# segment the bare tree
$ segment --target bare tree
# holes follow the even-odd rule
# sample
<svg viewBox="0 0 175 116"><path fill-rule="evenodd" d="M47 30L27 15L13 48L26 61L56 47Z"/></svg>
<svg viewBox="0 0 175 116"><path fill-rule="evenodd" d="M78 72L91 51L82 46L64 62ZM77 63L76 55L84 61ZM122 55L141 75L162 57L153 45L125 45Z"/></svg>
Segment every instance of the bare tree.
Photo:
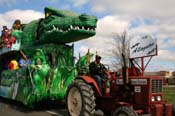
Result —
<svg viewBox="0 0 175 116"><path fill-rule="evenodd" d="M114 49L112 50L112 54L114 58L113 66L117 69L122 69L122 74L124 82L125 83L127 83L127 69L129 65L129 51L130 37L128 35L126 30L122 31L124 32L119 33L115 33L113 38L114 40L114 44L113 42Z"/></svg>

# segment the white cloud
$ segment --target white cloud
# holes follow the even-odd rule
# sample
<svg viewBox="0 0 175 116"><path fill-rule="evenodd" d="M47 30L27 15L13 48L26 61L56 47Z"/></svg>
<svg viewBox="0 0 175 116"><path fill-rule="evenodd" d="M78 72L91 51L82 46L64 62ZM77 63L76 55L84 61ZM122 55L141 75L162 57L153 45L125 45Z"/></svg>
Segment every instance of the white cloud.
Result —
<svg viewBox="0 0 175 116"><path fill-rule="evenodd" d="M103 18L98 20L97 25L96 35L95 36L85 40L80 41L81 45L85 45L91 48L97 49L98 50L102 49L103 52L107 43L108 45L112 40L113 42L112 37L113 39L113 33L119 32L119 33L123 31L123 30L128 28L129 24L129 23L124 17L112 16L107 16Z"/></svg>
<svg viewBox="0 0 175 116"><path fill-rule="evenodd" d="M111 33L117 32L121 32L125 29L127 29L129 25L129 21L124 18L125 17L115 16L105 16L105 17L99 20L97 26L97 35L100 36L104 37L105 36L110 36L113 34Z"/></svg>
<svg viewBox="0 0 175 116"><path fill-rule="evenodd" d="M158 55L160 56L156 57L156 59L164 61L174 61L175 63L175 52L167 50L159 50Z"/></svg>
<svg viewBox="0 0 175 116"><path fill-rule="evenodd" d="M138 33L142 33L151 35L155 35L155 36L158 40L158 46L160 50L163 49L167 49L171 47L174 47L175 49L175 42L174 37L175 39L175 32L174 34L175 28L175 24L171 23L173 24L168 24L169 22L167 19L167 24L159 22L158 24L147 25L145 24L141 24L137 27L135 28L131 28L133 29L129 30L132 34L137 35Z"/></svg>
<svg viewBox="0 0 175 116"><path fill-rule="evenodd" d="M172 71L170 72L175 71L175 66L174 68L175 62L175 53L174 51L164 50L159 50L158 55L158 56L153 57L153 58L147 68L146 71L152 71L150 72L155 71L160 71L165 70L170 71Z"/></svg>
<svg viewBox="0 0 175 116"><path fill-rule="evenodd" d="M94 8L93 6L91 10L95 12L106 12L106 8L101 5L97 4L95 4Z"/></svg>
<svg viewBox="0 0 175 116"><path fill-rule="evenodd" d="M29 23L30 21L38 19L44 17L44 14L43 13L31 10L20 10L16 9L16 10L9 11L3 14L0 14L0 19L1 25L5 25L9 27L7 28L11 28L14 21L17 19L21 20L21 23Z"/></svg>
<svg viewBox="0 0 175 116"><path fill-rule="evenodd" d="M138 15L143 16L150 16L154 17L161 16L173 16L175 13L175 6L174 8L175 1L173 0L157 0L151 1L153 0L120 0L96 0L92 1L92 9L95 9L96 5L98 8L100 5L101 9L106 9L106 12L118 14L120 13L124 14L128 14L138 16Z"/></svg>
<svg viewBox="0 0 175 116"><path fill-rule="evenodd" d="M111 51L112 48L113 50L113 46L111 44L113 41L113 34L117 32L120 33L124 31L124 29L127 29L129 25L129 20L128 22L127 17L113 16L106 16L103 18L98 20L97 25L97 31L95 36L81 41L75 43L75 45L79 45L81 46L77 51L76 49L75 54L79 55L78 54L78 53L83 54L87 53L88 49L94 54L96 54L96 52L103 57L102 61L106 64L109 64L109 57L111 56L107 56L106 53Z"/></svg>
<svg viewBox="0 0 175 116"><path fill-rule="evenodd" d="M100 10L101 8L101 12L105 12L104 11L111 14L111 16L116 16L120 17L122 16L126 16L127 18L126 22L132 23L130 22L133 20L139 19L140 22L141 20L141 24L138 25L138 27L133 28L128 31L133 34L142 33L155 35L160 42L159 43L159 48L162 48L162 46L166 46L161 42L166 38L168 38L174 41L175 35L174 30L175 32L175 21L174 23L175 17L174 18L175 10L175 6L174 8L175 1L171 0L153 0L155 1L149 0L107 0L109 1L103 0L96 0L92 2L92 8L94 12L100 12ZM144 19L148 19L152 21L154 23L147 25L146 23L145 25ZM171 42L167 45L175 46L175 44L173 41L171 44ZM110 28L110 30L114 29L115 31L114 27L112 28ZM100 9L95 9L99 7L100 7ZM102 32L104 32L102 28ZM115 25L114 25L115 27L117 26Z"/></svg>

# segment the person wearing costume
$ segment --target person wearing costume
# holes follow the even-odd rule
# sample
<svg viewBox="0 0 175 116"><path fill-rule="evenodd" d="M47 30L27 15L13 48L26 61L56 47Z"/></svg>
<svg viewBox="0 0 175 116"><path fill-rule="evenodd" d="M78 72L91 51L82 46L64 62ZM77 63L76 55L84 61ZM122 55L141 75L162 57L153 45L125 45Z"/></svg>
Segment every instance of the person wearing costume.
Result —
<svg viewBox="0 0 175 116"><path fill-rule="evenodd" d="M21 30L21 21L17 19L17 20L14 21L12 28L10 31L10 33L11 35L14 30ZM12 35L10 38L10 43L11 47L13 43L14 44L16 41L16 37Z"/></svg>
<svg viewBox="0 0 175 116"><path fill-rule="evenodd" d="M46 63L46 59L45 58L42 50L38 49L37 49L34 57L32 61L32 65L33 64L40 67L43 63Z"/></svg>
<svg viewBox="0 0 175 116"><path fill-rule="evenodd" d="M12 28L13 29L8 30L7 36L5 32L5 35L4 42L6 43L6 47L9 48L13 47L12 46L12 43L13 45L16 41L16 37L12 35L12 32L15 30L21 30L21 21L19 20L15 20L13 25Z"/></svg>
<svg viewBox="0 0 175 116"><path fill-rule="evenodd" d="M8 26L3 26L3 30L1 32L1 37L2 39L5 35L5 33L9 31L7 27Z"/></svg>
<svg viewBox="0 0 175 116"><path fill-rule="evenodd" d="M3 26L3 28L1 36L2 40L5 44L6 47L9 48L11 47L9 37L9 28L8 30L7 26Z"/></svg>
<svg viewBox="0 0 175 116"><path fill-rule="evenodd" d="M21 21L19 20L15 20L13 25L12 28L12 29L16 30L20 30L21 28Z"/></svg>
<svg viewBox="0 0 175 116"><path fill-rule="evenodd" d="M45 94L47 93L46 90L46 79L48 72L50 69L50 68L46 61L45 56L42 50L41 49L37 49L33 58L32 59L32 63L31 67L33 70L32 76L33 74L33 76L36 89L36 94L38 91L38 93L42 91L44 95Z"/></svg>
<svg viewBox="0 0 175 116"><path fill-rule="evenodd" d="M12 36L13 29L14 30L21 30L21 21L19 20L15 20L14 25L13 23L12 29L9 30L7 27L8 26L3 26L3 28L2 32L1 37L7 48L11 48L12 47L12 43L13 45L16 41L16 37L14 36Z"/></svg>
<svg viewBox="0 0 175 116"><path fill-rule="evenodd" d="M107 70L103 64L101 62L100 64L101 58L101 56L97 55L96 54L95 61L91 62L89 66L90 75L96 80L101 91L102 91L102 80L104 79L105 71Z"/></svg>

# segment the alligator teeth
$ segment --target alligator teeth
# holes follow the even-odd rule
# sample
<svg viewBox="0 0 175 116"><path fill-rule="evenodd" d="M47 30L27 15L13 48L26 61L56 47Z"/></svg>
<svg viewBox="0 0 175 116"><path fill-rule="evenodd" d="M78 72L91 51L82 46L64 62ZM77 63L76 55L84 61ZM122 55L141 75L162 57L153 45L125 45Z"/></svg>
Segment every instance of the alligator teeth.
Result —
<svg viewBox="0 0 175 116"><path fill-rule="evenodd" d="M70 28L73 29L73 26L71 24Z"/></svg>
<svg viewBox="0 0 175 116"><path fill-rule="evenodd" d="M76 27L74 28L78 30L79 28L80 27Z"/></svg>
<svg viewBox="0 0 175 116"><path fill-rule="evenodd" d="M56 28L53 24L53 28L55 31Z"/></svg>
<svg viewBox="0 0 175 116"><path fill-rule="evenodd" d="M78 27L80 26L76 26L70 25L69 29L68 27L67 30L58 29L60 28L55 26L56 25L53 25L53 29L52 29L47 32L51 32L55 30L62 32L67 32L71 30L82 30L91 31L95 31L97 29L95 28L85 28L84 26Z"/></svg>

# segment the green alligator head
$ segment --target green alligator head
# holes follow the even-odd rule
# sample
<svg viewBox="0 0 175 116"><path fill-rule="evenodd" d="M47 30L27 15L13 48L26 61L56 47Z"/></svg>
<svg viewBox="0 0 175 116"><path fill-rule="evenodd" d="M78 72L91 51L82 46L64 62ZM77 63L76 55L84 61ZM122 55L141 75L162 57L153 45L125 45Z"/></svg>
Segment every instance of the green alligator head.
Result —
<svg viewBox="0 0 175 116"><path fill-rule="evenodd" d="M67 43L76 41L90 37L95 35L95 31L97 20L98 19L94 16L92 16L85 14L83 14L79 15L73 12L64 10L58 10L53 8L47 7L45 9L45 17L40 23L38 30L38 38L41 44L42 43L54 42L59 43Z"/></svg>

